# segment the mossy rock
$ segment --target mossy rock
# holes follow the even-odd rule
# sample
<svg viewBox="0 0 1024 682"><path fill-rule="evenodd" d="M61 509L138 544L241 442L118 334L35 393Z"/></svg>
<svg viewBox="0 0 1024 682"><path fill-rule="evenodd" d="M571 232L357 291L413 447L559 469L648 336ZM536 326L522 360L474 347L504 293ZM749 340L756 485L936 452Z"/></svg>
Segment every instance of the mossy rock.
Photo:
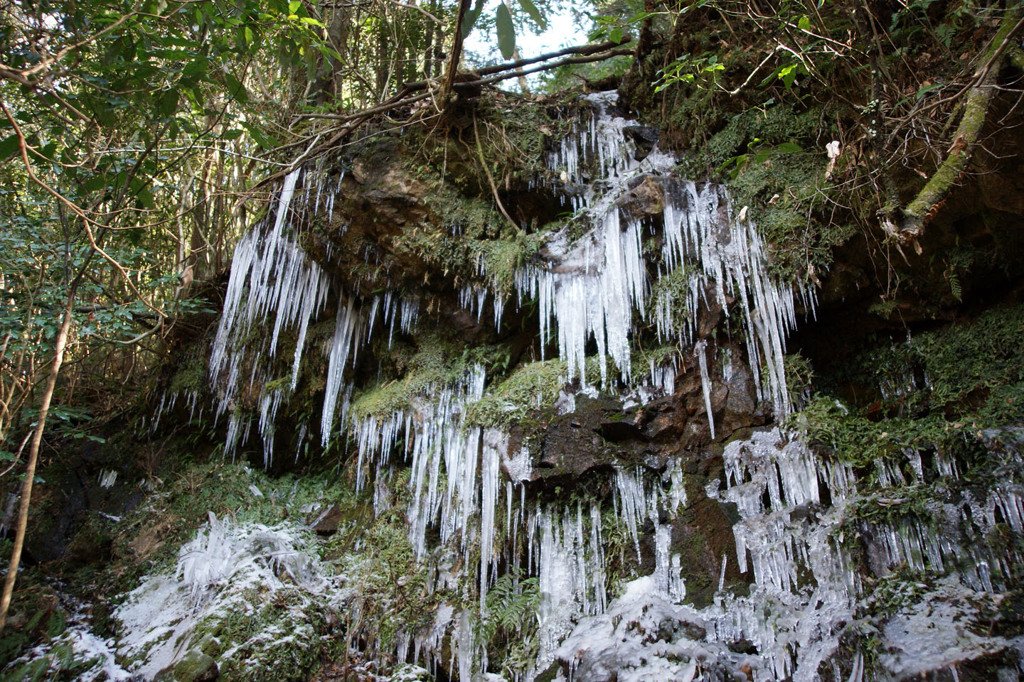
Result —
<svg viewBox="0 0 1024 682"><path fill-rule="evenodd" d="M194 649L187 652L183 658L174 666L172 679L178 682L207 682L218 679L219 669L216 661L211 656Z"/></svg>

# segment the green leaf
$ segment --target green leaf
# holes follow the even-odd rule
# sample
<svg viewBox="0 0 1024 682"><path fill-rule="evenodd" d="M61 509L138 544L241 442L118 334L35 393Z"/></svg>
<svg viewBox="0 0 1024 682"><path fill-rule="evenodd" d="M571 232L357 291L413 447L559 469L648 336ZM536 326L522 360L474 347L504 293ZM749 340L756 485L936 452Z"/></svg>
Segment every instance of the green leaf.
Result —
<svg viewBox="0 0 1024 682"><path fill-rule="evenodd" d="M288 9L288 13L291 15L297 14L298 10L303 6L301 0L292 0L289 4Z"/></svg>
<svg viewBox="0 0 1024 682"><path fill-rule="evenodd" d="M547 24L544 18L532 0L519 0L520 4L523 9L539 27L543 30L547 28Z"/></svg>
<svg viewBox="0 0 1024 682"><path fill-rule="evenodd" d="M243 84L233 75L225 71L224 76L229 94L239 102L244 103L248 101L248 94Z"/></svg>
<svg viewBox="0 0 1024 682"><path fill-rule="evenodd" d="M498 6L496 14L496 27L499 49L504 59L511 59L515 50L515 30L511 14L506 5L502 4Z"/></svg>
<svg viewBox="0 0 1024 682"><path fill-rule="evenodd" d="M917 92L915 96L915 100L919 100L927 94L932 91L943 87L942 82L933 84L921 87Z"/></svg>
<svg viewBox="0 0 1024 682"><path fill-rule="evenodd" d="M803 148L799 145L793 142L785 142L776 146L774 150L776 154L798 153L803 151Z"/></svg>
<svg viewBox="0 0 1024 682"><path fill-rule="evenodd" d="M261 130L259 125L253 125L247 122L242 122L242 126L247 130L256 143L265 149L271 150L279 146L279 142L270 135Z"/></svg>
<svg viewBox="0 0 1024 682"><path fill-rule="evenodd" d="M477 0L472 9L468 10L463 20L461 30L463 39L468 36L482 11L485 0Z"/></svg>
<svg viewBox="0 0 1024 682"><path fill-rule="evenodd" d="M207 69L207 59L204 57L199 57L188 63L182 70L182 78L191 83L199 80L205 76Z"/></svg>
<svg viewBox="0 0 1024 682"><path fill-rule="evenodd" d="M155 201L152 192L147 188L142 188L136 192L136 200L144 209L151 210L155 209Z"/></svg>
<svg viewBox="0 0 1024 682"><path fill-rule="evenodd" d="M784 86L787 90L791 88L795 81L797 74L798 64L794 63L783 67L779 70L777 77L783 82Z"/></svg>
<svg viewBox="0 0 1024 682"><path fill-rule="evenodd" d="M798 29L805 31L809 31L811 27L811 23L809 17L803 15L798 22Z"/></svg>
<svg viewBox="0 0 1024 682"><path fill-rule="evenodd" d="M162 117L168 117L172 115L177 111L178 99L178 93L176 89L169 89L162 92L157 96L156 105L156 113Z"/></svg>
<svg viewBox="0 0 1024 682"><path fill-rule="evenodd" d="M20 146L18 134L13 134L0 142L0 159L5 159L16 152Z"/></svg>
<svg viewBox="0 0 1024 682"><path fill-rule="evenodd" d="M57 144L55 141L48 143L39 150L38 153L49 161L56 161Z"/></svg>

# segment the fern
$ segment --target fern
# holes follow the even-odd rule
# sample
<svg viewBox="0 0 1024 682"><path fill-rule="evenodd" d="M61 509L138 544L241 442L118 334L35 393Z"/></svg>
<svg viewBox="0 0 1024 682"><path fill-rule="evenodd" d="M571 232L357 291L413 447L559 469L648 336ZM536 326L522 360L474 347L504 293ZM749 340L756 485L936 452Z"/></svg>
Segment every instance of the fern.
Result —
<svg viewBox="0 0 1024 682"><path fill-rule="evenodd" d="M962 286L956 271L951 269L948 274L948 280L953 298L958 302L962 302Z"/></svg>
<svg viewBox="0 0 1024 682"><path fill-rule="evenodd" d="M520 580L517 572L510 572L499 577L489 591L485 600L486 613L483 619L481 636L486 641L491 641L499 632L507 636L513 633L522 634L525 625L536 622L536 614L540 598L538 579L534 577Z"/></svg>

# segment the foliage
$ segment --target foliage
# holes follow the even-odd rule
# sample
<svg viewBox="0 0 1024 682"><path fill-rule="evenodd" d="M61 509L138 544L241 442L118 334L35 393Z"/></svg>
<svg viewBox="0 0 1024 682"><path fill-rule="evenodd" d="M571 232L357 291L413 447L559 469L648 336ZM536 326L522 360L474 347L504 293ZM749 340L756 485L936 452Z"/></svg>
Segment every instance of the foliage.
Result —
<svg viewBox="0 0 1024 682"><path fill-rule="evenodd" d="M857 377L873 383L884 399L862 407L848 407L835 398L818 394L803 411L791 418L791 423L805 432L812 442L824 447L841 460L865 468L877 460L890 459L909 448L924 451L935 449L973 462L986 459L979 453L978 430L1018 422L1024 414L1019 398L1024 392L1024 355L1020 353L1024 308L1018 306L988 310L969 322L913 337L904 345L866 353L854 364L846 381ZM994 464L989 461L982 471Z"/></svg>
<svg viewBox="0 0 1024 682"><path fill-rule="evenodd" d="M364 637L369 651L385 652L392 651L399 635L418 631L432 623L434 608L450 597L444 590L427 591L427 567L416 559L407 531L405 515L409 500L407 469L392 482L388 509L380 514L359 533L355 543L338 560L354 591L353 600L358 606L353 610L354 618L347 623L350 634Z"/></svg>
<svg viewBox="0 0 1024 682"><path fill-rule="evenodd" d="M371 416L382 418L411 407L416 396L461 382L478 364L486 370L499 371L506 368L508 357L502 347L465 345L440 333L425 333L418 336L418 345L397 344L391 349L380 348L382 379L355 395L352 406L353 419L358 420Z"/></svg>
<svg viewBox="0 0 1024 682"><path fill-rule="evenodd" d="M498 577L488 592L477 635L480 640L498 649L503 649L504 656L497 657L504 661L504 667L510 674L525 674L534 663L539 647L537 639L538 615L540 596L538 578L524 578L515 571L510 571Z"/></svg>
<svg viewBox="0 0 1024 682"><path fill-rule="evenodd" d="M160 339L177 317L206 309L205 302L188 298L188 281L225 263L227 242L248 221L245 211L232 211L221 191L245 186L231 167L257 148L247 133L265 114L244 82L272 61L291 65L314 57L318 22L284 0L230 4L85 2L62 8L46 3L23 3L12 9L0 29L1 95L0 154L3 158L0 245L0 339L3 343L0 389L0 441L29 424L21 411L35 400L35 387L48 359L73 280L78 280L68 354L78 362L68 364L59 402L75 401L71 388L106 396L105 382L124 384L134 372L151 366L163 349ZM119 377L109 367L123 367Z"/></svg>
<svg viewBox="0 0 1024 682"><path fill-rule="evenodd" d="M66 616L60 606L56 592L42 581L40 576L29 574L24 580L24 585L11 609L11 620L21 627L7 629L0 638L0 667L6 667L32 647L59 637L65 629ZM41 665L36 661L22 665L15 664L14 669L22 671L23 679L43 679L51 661L47 661ZM9 548L5 548L5 555L9 552Z"/></svg>
<svg viewBox="0 0 1024 682"><path fill-rule="evenodd" d="M870 7L854 2L817 3L810 0L786 0L757 4L718 0L701 0L642 19L642 29L654 46L626 77L624 87L635 106L666 125L668 142L693 152L684 165L689 176L709 175L731 180L736 209L744 206L771 244L771 264L776 277L814 283L831 263L831 251L860 230L870 241L894 239L891 223L916 210L908 202L934 174L943 188L960 181L968 153L951 177L943 162L953 148L957 120L976 115L966 103L977 76L996 62L985 63L1005 29L1014 24L1014 4L914 2ZM878 264L878 286L893 295L902 281L891 275L893 263ZM950 268L947 279L957 299L958 273ZM1019 93L1019 84L1005 77L999 84Z"/></svg>
<svg viewBox="0 0 1024 682"><path fill-rule="evenodd" d="M496 40L501 56L505 59L519 58L516 43L516 33L526 30L544 30L548 27L545 15L550 8L550 2L538 0L540 7L531 0L516 0L516 6L505 0L497 3L493 16L483 14L486 4L485 0L476 0L467 12L461 28L464 38L477 26L486 31L493 25Z"/></svg>

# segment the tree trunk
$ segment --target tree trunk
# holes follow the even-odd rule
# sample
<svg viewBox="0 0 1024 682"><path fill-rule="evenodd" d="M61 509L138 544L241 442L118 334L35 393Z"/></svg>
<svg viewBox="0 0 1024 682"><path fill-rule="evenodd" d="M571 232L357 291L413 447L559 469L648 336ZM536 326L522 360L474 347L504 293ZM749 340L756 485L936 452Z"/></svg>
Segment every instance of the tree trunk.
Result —
<svg viewBox="0 0 1024 682"><path fill-rule="evenodd" d="M82 276L80 273L70 286L61 326L58 333L55 346L55 355L43 394L37 422L32 438L23 482L14 543L0 603L0 633L2 633L10 605L21 557L27 526L31 495L41 441L49 409L63 360L72 320L77 288Z"/></svg>
<svg viewBox="0 0 1024 682"><path fill-rule="evenodd" d="M352 12L351 5L345 4L338 7L327 30L327 41L330 47L341 56L346 55L352 18ZM326 102L332 97L337 95L335 84L335 78L342 65L338 59L332 56L322 67L310 94L310 99L316 104L322 104Z"/></svg>

